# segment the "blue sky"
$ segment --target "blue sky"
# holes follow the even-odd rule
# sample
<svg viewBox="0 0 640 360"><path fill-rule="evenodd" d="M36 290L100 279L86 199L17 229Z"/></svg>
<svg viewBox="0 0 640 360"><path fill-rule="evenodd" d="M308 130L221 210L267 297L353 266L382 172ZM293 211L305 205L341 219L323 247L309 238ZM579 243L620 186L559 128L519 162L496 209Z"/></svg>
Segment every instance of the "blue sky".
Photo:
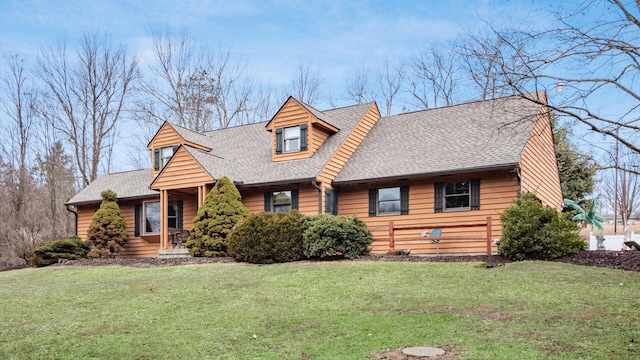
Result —
<svg viewBox="0 0 640 360"><path fill-rule="evenodd" d="M407 58L424 48L432 41L454 39L465 31L475 32L483 28L485 19L500 23L524 21L533 18L540 22L544 15L536 9L552 7L554 2L490 0L415 1L299 1L295 0L273 1L248 0L232 1L170 1L166 0L68 1L22 0L0 0L0 47L3 53L19 53L27 57L35 57L41 48L64 38L71 42L77 41L85 31L107 31L115 41L123 43L144 62L150 58L150 28L154 26L170 26L177 29L184 27L199 42L231 49L238 56L242 56L259 80L277 86L289 83L300 60L309 63L320 71L325 91L339 91L348 75L363 67L377 67L386 59L397 61Z"/></svg>

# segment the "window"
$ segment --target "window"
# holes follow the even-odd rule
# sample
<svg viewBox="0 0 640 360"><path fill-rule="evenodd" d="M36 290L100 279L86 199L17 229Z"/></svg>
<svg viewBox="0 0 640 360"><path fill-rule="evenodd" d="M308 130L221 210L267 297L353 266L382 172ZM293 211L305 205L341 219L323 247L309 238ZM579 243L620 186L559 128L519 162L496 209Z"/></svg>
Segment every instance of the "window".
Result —
<svg viewBox="0 0 640 360"><path fill-rule="evenodd" d="M268 212L280 213L298 209L298 200L299 194L297 189L293 189L291 190L284 190L269 192L264 192L264 210Z"/></svg>
<svg viewBox="0 0 640 360"><path fill-rule="evenodd" d="M480 204L480 198L479 194L480 188L480 179L473 179L469 181L460 181L445 183L435 183L434 208L434 212L469 210L479 210Z"/></svg>
<svg viewBox="0 0 640 360"><path fill-rule="evenodd" d="M307 150L307 130L308 128L307 123L295 126L276 129L276 148L275 150L276 154L282 154L282 152L294 152Z"/></svg>
<svg viewBox="0 0 640 360"><path fill-rule="evenodd" d="M169 161L179 146L169 146L167 147L158 148L154 149L154 170L162 170L166 165Z"/></svg>
<svg viewBox="0 0 640 360"><path fill-rule="evenodd" d="M391 214L398 214L400 211L400 187L395 187L393 188L388 188L378 189L378 200L377 213L378 215Z"/></svg>
<svg viewBox="0 0 640 360"><path fill-rule="evenodd" d="M160 233L160 202L144 202L142 208L142 227L144 235L155 235ZM177 202L170 202L168 208L168 213L167 220L169 228L181 228L182 224L182 207L181 200Z"/></svg>
<svg viewBox="0 0 640 360"><path fill-rule="evenodd" d="M284 129L284 151L287 152L300 151L300 126L295 126L293 127L289 127Z"/></svg>
<svg viewBox="0 0 640 360"><path fill-rule="evenodd" d="M409 200L408 193L409 189L408 186L403 186L399 187L371 189L369 189L369 216L390 215L404 215L408 214L408 207L409 209L408 200Z"/></svg>

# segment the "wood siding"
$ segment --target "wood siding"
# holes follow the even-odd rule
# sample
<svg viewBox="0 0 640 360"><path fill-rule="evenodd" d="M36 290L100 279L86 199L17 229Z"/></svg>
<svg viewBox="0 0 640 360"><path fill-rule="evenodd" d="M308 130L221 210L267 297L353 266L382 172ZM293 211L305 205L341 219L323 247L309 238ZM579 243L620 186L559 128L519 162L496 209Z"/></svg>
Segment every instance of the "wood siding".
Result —
<svg viewBox="0 0 640 360"><path fill-rule="evenodd" d="M310 185L294 185L275 188L267 188L245 189L240 190L243 204L253 213L264 212L264 193L268 191L273 192L272 191L298 189L299 191L299 212L305 215L311 215L318 214L318 190Z"/></svg>
<svg viewBox="0 0 640 360"><path fill-rule="evenodd" d="M380 114L377 105L373 104L359 121L353 129L319 173L316 179L321 185L322 189L322 208L324 213L326 199L325 192L326 189L332 189L332 182L362 142L366 136L380 118Z"/></svg>
<svg viewBox="0 0 640 360"><path fill-rule="evenodd" d="M493 172L482 174L476 174L462 178L450 177L391 183L366 184L340 189L338 203L339 215L354 215L361 219L373 230L374 238L372 249L373 253L386 253L389 249L388 232L387 228L390 221L397 225L424 225L424 230L430 230L441 225L484 222L489 215L492 219L492 251L496 251L493 239L501 237L501 229L499 214L510 205L517 195L517 180L514 174L507 172ZM472 178L480 178L480 210L454 211L434 213L434 183L468 180ZM409 215L378 216L368 217L368 188L393 187L391 186L409 185ZM441 239L439 246L439 254L463 254L486 253L486 228L474 227L469 228L444 229L442 236L463 237L453 240ZM436 245L421 237L422 230L395 231L395 249L412 248L412 254L436 254ZM482 237L482 240L464 240L468 238Z"/></svg>
<svg viewBox="0 0 640 360"><path fill-rule="evenodd" d="M522 191L532 192L536 195L543 205L561 209L563 199L553 139L551 124L548 114L541 110L531 131L528 142L524 148L520 164L521 180L521 187Z"/></svg>
<svg viewBox="0 0 640 360"><path fill-rule="evenodd" d="M152 189L156 190L163 189L176 189L197 187L206 184L211 184L215 181L210 174L202 168L200 164L187 152L185 148L180 148L163 170L156 178L152 184Z"/></svg>
<svg viewBox="0 0 640 360"><path fill-rule="evenodd" d="M211 149L205 146L186 141L181 135L176 132L170 124L165 122L160 128L147 147L150 151L151 167L153 177L157 176L159 172L154 169L154 149L171 146L183 145L185 144L198 149L206 151L210 151Z"/></svg>
<svg viewBox="0 0 640 360"><path fill-rule="evenodd" d="M119 202L119 206L123 215L130 238L118 255L119 258L134 258L157 257L160 246L160 239L159 235L142 236L135 237L135 206L143 203L142 199L137 201L127 201ZM174 201L183 200L183 229L191 229L193 226L193 220L197 212L197 197L184 194L178 195L170 195L169 200ZM99 208L99 204L85 205L78 206L78 235L83 241L87 241L87 233L95 212ZM143 201L160 201L158 199L149 198Z"/></svg>

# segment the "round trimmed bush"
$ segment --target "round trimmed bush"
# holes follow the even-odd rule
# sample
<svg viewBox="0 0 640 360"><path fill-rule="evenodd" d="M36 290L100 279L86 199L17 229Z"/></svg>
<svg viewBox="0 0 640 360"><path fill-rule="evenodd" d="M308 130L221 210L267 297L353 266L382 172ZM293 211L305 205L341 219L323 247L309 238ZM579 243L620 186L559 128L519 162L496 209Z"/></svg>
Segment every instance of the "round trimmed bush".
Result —
<svg viewBox="0 0 640 360"><path fill-rule="evenodd" d="M64 239L53 241L38 247L33 251L33 255L29 258L29 262L33 265L41 267L57 263L59 259L77 260L78 259L87 258L87 254L89 250L89 245L76 236L72 236Z"/></svg>
<svg viewBox="0 0 640 360"><path fill-rule="evenodd" d="M502 238L498 248L500 254L512 260L523 260L528 259L549 260L576 253L585 249L586 245L577 233L578 225L561 217L556 209L543 207L534 194L524 193L521 198L515 201L513 205L506 209L500 216L502 224Z"/></svg>
<svg viewBox="0 0 640 360"><path fill-rule="evenodd" d="M228 254L238 261L261 264L279 263L299 260L304 258L302 247L303 221L304 217L298 211L292 211L285 213L277 213L265 212L252 215L237 225L230 234L228 238Z"/></svg>
<svg viewBox="0 0 640 360"><path fill-rule="evenodd" d="M339 258L355 259L361 255L367 255L373 240L373 236L363 221L355 217L336 216L329 214L321 214L308 217L305 222L305 229L303 235L303 241L304 255L310 258L328 259Z"/></svg>

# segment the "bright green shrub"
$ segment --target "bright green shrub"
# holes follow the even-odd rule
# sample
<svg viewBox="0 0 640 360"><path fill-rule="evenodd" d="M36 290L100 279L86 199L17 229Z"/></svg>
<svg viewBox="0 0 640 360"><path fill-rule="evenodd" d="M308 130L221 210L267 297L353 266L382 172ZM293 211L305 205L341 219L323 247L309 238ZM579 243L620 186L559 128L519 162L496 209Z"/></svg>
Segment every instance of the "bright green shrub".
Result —
<svg viewBox="0 0 640 360"><path fill-rule="evenodd" d="M235 227L229 237L229 255L238 261L263 264L289 262L304 259L302 245L304 217L298 211L277 214L269 212L265 212L253 215Z"/></svg>
<svg viewBox="0 0 640 360"><path fill-rule="evenodd" d="M217 181L215 185L205 199L204 204L199 208L196 216L193 220L194 225L187 240L186 244L192 256L203 257L210 257L227 256L227 237L236 224L250 215L250 211L241 203L241 196L235 185L228 177L224 176Z"/></svg>
<svg viewBox="0 0 640 360"><path fill-rule="evenodd" d="M374 238L363 221L355 217L340 217L329 214L320 214L308 217L305 221L305 229L303 235L303 243L304 255L309 258L343 258L354 259L369 252L369 248Z"/></svg>
<svg viewBox="0 0 640 360"><path fill-rule="evenodd" d="M525 193L500 215L502 226L502 238L498 248L501 254L512 260L538 259L543 260L553 259L584 250L586 245L579 237L577 233L578 225L561 217L555 209L543 207L534 194Z"/></svg>
<svg viewBox="0 0 640 360"><path fill-rule="evenodd" d="M89 250L89 245L76 236L54 241L42 245L38 247L33 251L33 255L29 258L29 262L33 265L38 266L45 266L57 263L59 259L78 260L76 259L86 258Z"/></svg>
<svg viewBox="0 0 640 360"><path fill-rule="evenodd" d="M117 194L109 189L100 193L103 199L99 209L95 213L87 234L90 248L88 256L94 258L104 258L115 257L120 249L129 240L129 235L126 229L126 224L119 207L116 202L117 198Z"/></svg>

